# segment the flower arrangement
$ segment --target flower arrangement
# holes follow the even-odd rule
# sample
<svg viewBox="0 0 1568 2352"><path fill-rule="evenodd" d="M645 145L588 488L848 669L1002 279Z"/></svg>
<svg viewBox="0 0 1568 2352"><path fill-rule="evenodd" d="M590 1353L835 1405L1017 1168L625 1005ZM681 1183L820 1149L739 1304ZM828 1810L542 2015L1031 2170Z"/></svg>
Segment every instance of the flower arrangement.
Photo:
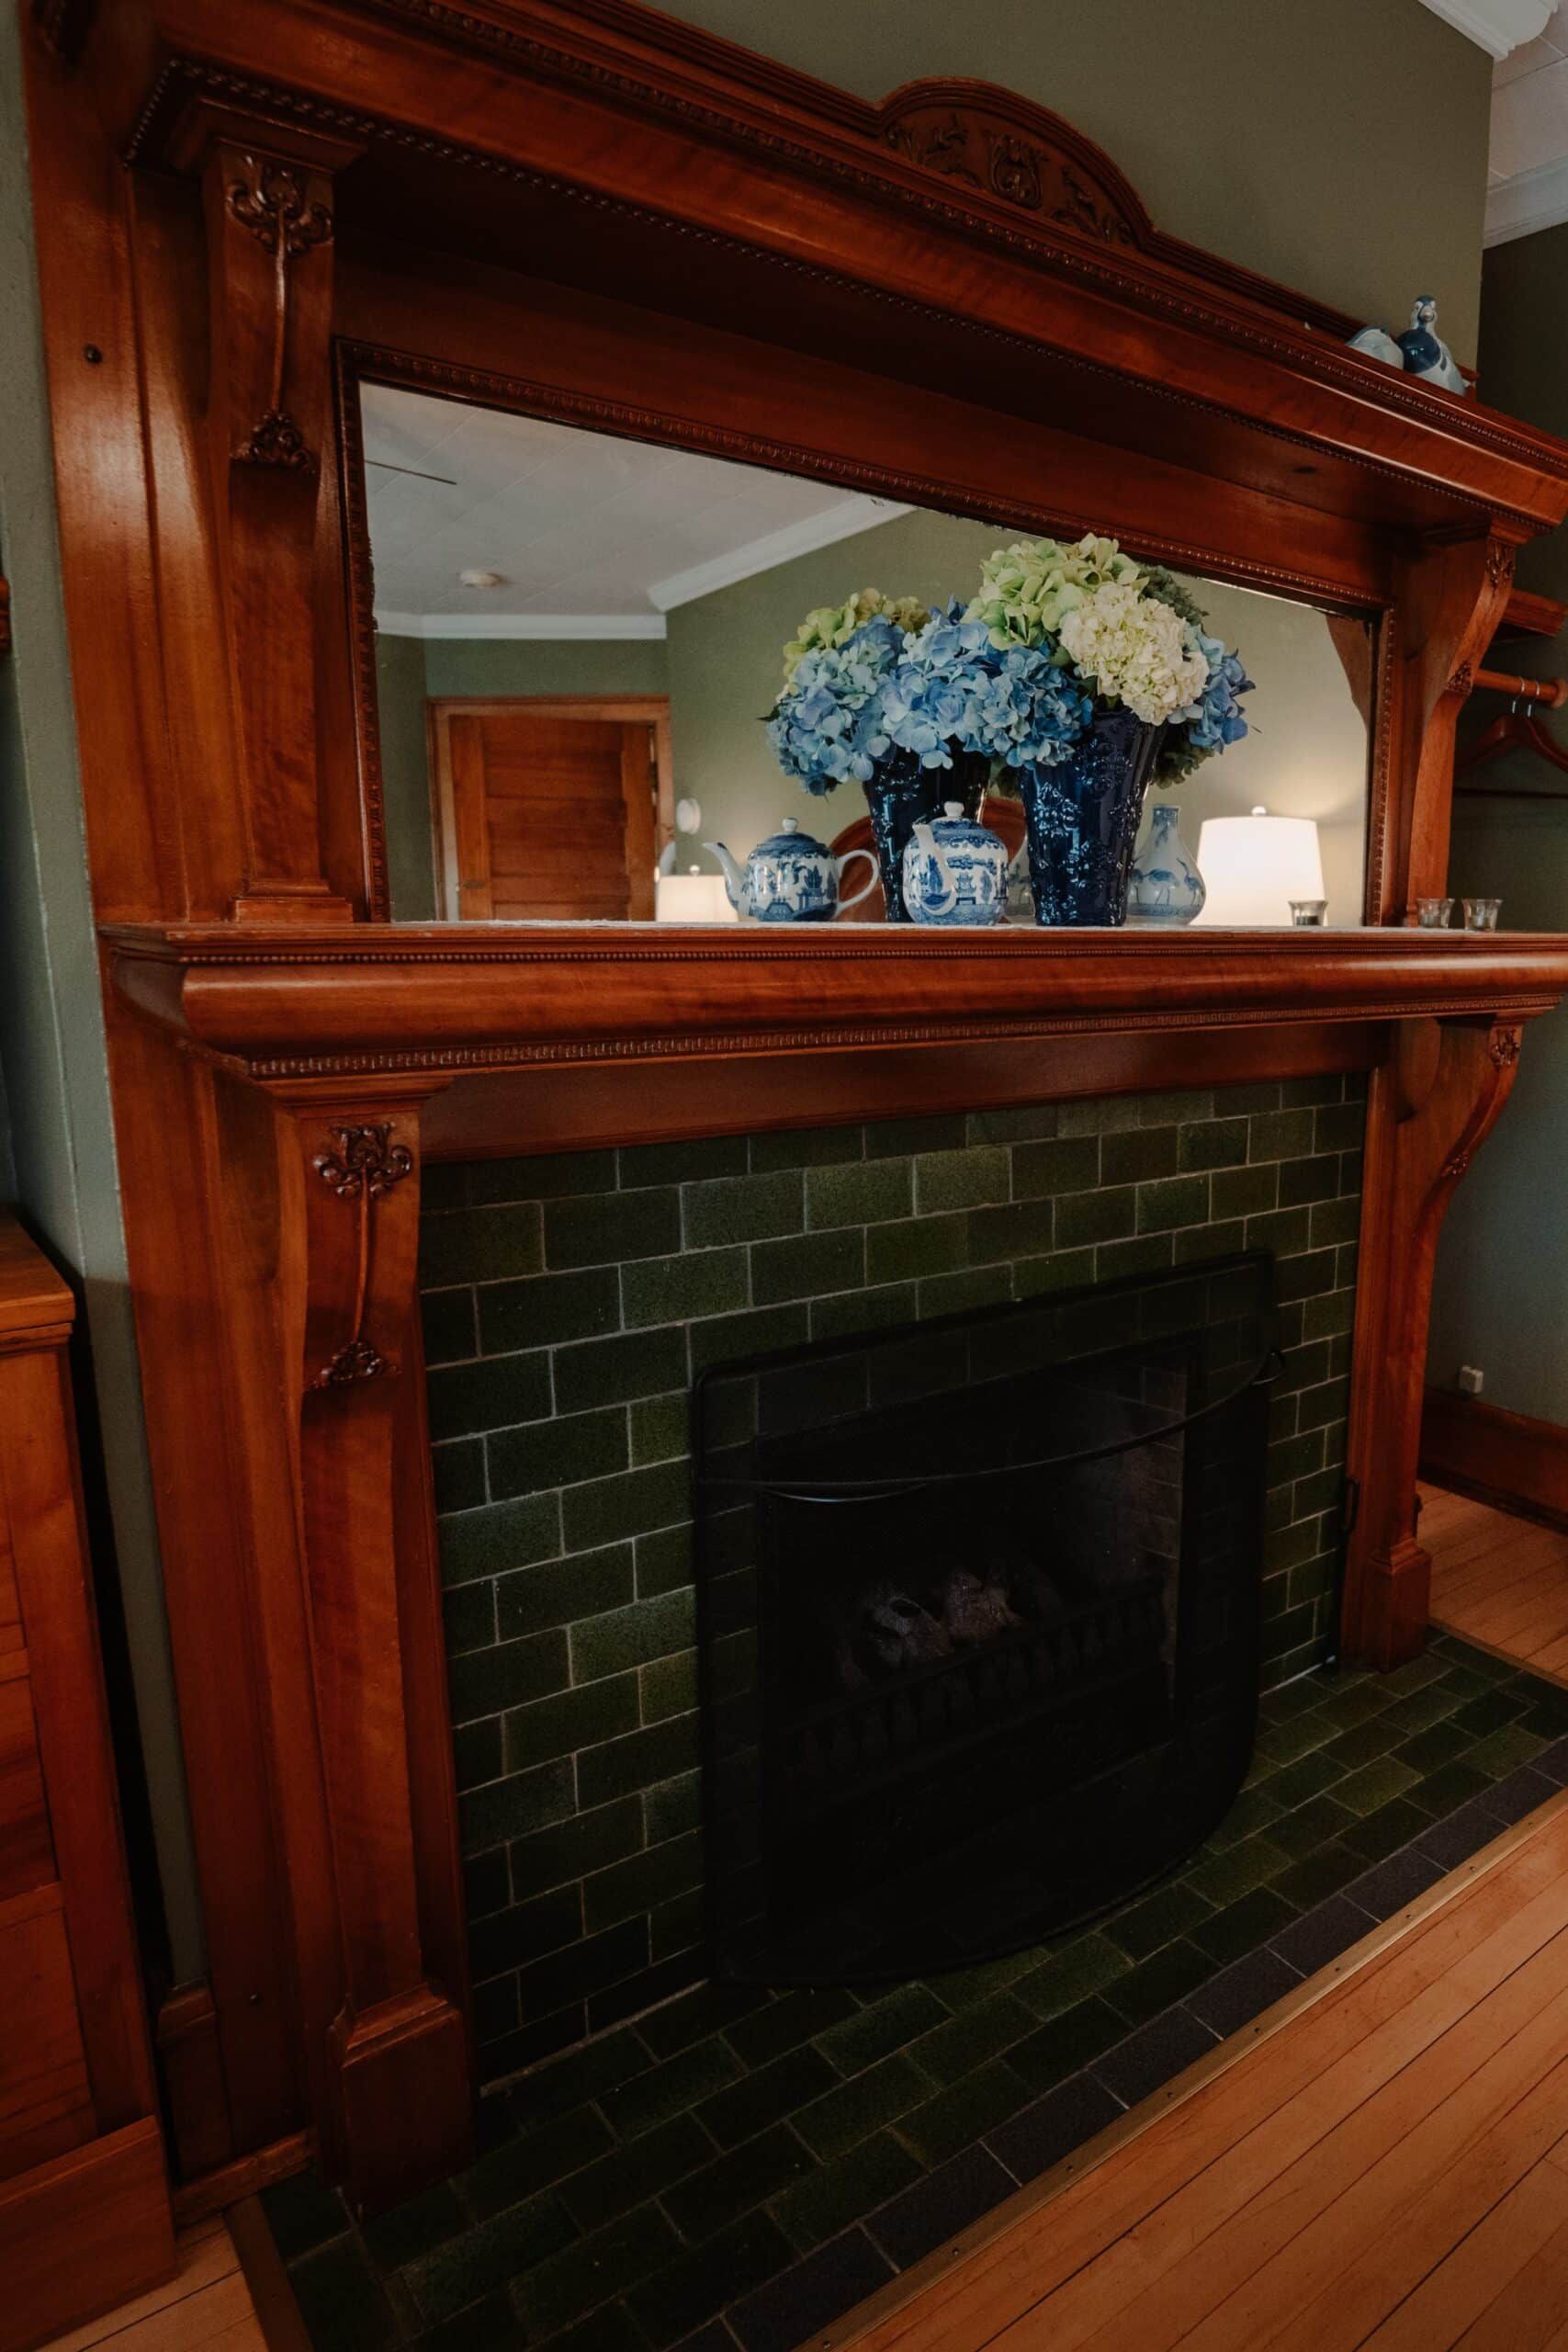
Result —
<svg viewBox="0 0 1568 2352"><path fill-rule="evenodd" d="M819 796L850 780L864 786L889 919L903 919L901 858L914 824L949 798L977 810L986 782L1023 798L1038 921L1122 922L1143 793L1152 775L1174 783L1248 731L1239 699L1252 685L1238 657L1208 633L1204 612L1169 571L1139 563L1111 539L1089 534L1072 545L1047 538L1020 540L986 557L976 595L936 610L868 588L809 614L784 650L784 684L764 724L782 768Z"/></svg>
<svg viewBox="0 0 1568 2352"><path fill-rule="evenodd" d="M1160 732L1155 773L1165 783L1178 780L1248 732L1239 698L1252 685L1238 657L1208 634L1203 612L1170 573L1125 556L1113 539L1089 535L1071 546L1045 538L1019 541L987 557L974 599L933 612L913 598L892 600L872 588L809 614L784 650L784 687L766 721L770 741L784 770L820 795L845 781L870 782L880 763L901 752L928 769L949 769L959 752L990 762L993 783L1006 790L1022 770L1061 763L1082 742L1097 713L1122 707Z"/></svg>

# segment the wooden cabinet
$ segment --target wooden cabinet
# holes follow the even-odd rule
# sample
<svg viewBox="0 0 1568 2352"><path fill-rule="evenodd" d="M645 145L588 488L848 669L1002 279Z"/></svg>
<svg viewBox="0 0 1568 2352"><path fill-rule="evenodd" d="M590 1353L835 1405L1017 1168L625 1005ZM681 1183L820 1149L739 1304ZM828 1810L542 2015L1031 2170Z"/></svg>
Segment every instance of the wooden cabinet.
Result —
<svg viewBox="0 0 1568 2352"><path fill-rule="evenodd" d="M132 1930L81 1510L65 1346L74 1313L72 1294L6 1213L0 1211L0 2352L17 2352L152 2286L174 2269L173 2225Z"/></svg>

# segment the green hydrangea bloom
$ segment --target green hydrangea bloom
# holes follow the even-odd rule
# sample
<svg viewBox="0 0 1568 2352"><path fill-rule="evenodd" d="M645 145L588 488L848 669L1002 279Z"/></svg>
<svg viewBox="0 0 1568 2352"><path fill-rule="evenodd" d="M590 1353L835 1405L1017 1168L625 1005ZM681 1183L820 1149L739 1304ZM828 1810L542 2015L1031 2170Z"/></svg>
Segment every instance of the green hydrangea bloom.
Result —
<svg viewBox="0 0 1568 2352"><path fill-rule="evenodd" d="M834 648L845 642L863 624L874 617L885 617L911 635L924 628L931 616L928 606L913 597L888 599L874 587L855 592L841 605L816 608L807 615L797 632L784 649L784 684L787 688L801 660L809 652Z"/></svg>
<svg viewBox="0 0 1568 2352"><path fill-rule="evenodd" d="M1022 540L990 554L982 565L980 590L966 610L965 618L982 621L995 648L1038 647L1057 638L1062 619L1092 590L1112 582L1137 587L1145 584L1146 572L1133 558L1122 554L1116 540L1090 534L1071 546L1048 538Z"/></svg>

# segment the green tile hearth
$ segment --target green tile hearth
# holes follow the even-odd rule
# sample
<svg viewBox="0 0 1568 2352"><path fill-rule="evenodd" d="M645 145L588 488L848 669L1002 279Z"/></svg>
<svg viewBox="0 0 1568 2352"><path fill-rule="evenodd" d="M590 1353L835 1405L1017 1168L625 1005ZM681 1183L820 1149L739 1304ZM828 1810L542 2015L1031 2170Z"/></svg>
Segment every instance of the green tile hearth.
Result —
<svg viewBox="0 0 1568 2352"><path fill-rule="evenodd" d="M1388 1678L1314 1669L1264 1697L1262 1729L1303 1728L1278 1754L1264 1746L1230 1819L1166 1882L1054 1943L918 1983L787 1990L686 1984L640 2015L557 2056L542 2055L481 2102L483 2153L467 2172L361 2227L311 2175L279 2185L264 2200L316 2352L541 2352L761 2351L775 2338L752 2332L743 2299L861 2228L895 2269L975 2217L943 2205L982 2176L997 2201L1047 2161L1032 2112L1077 2076L1093 2096L1077 2103L1103 2121L1122 2106L1122 2045L1136 2034L1140 2084L1151 2043L1177 2068L1212 2040L1203 1991L1220 1972L1269 1947L1268 1984L1316 1967L1386 1914L1376 1873L1422 1864L1452 1866L1448 1822L1463 1805L1472 1849L1568 1778L1568 1695L1443 1636L1421 1660ZM517 1843L534 1884L585 1866L591 1856L562 1824ZM625 1867L623 1810L638 1806L634 1794L592 1813L606 1880ZM1395 1736L1369 1759L1346 1734L1372 1723ZM672 1844L694 1851L691 1818Z"/></svg>

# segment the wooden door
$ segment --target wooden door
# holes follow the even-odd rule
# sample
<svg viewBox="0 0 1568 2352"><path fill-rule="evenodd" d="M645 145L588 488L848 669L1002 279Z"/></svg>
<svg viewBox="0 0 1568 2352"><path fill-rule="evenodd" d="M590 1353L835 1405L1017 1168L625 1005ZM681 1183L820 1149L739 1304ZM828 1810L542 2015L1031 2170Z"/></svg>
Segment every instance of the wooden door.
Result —
<svg viewBox="0 0 1568 2352"><path fill-rule="evenodd" d="M442 910L456 920L651 920L656 858L671 831L667 704L662 697L519 698L502 700L437 700L429 705Z"/></svg>

